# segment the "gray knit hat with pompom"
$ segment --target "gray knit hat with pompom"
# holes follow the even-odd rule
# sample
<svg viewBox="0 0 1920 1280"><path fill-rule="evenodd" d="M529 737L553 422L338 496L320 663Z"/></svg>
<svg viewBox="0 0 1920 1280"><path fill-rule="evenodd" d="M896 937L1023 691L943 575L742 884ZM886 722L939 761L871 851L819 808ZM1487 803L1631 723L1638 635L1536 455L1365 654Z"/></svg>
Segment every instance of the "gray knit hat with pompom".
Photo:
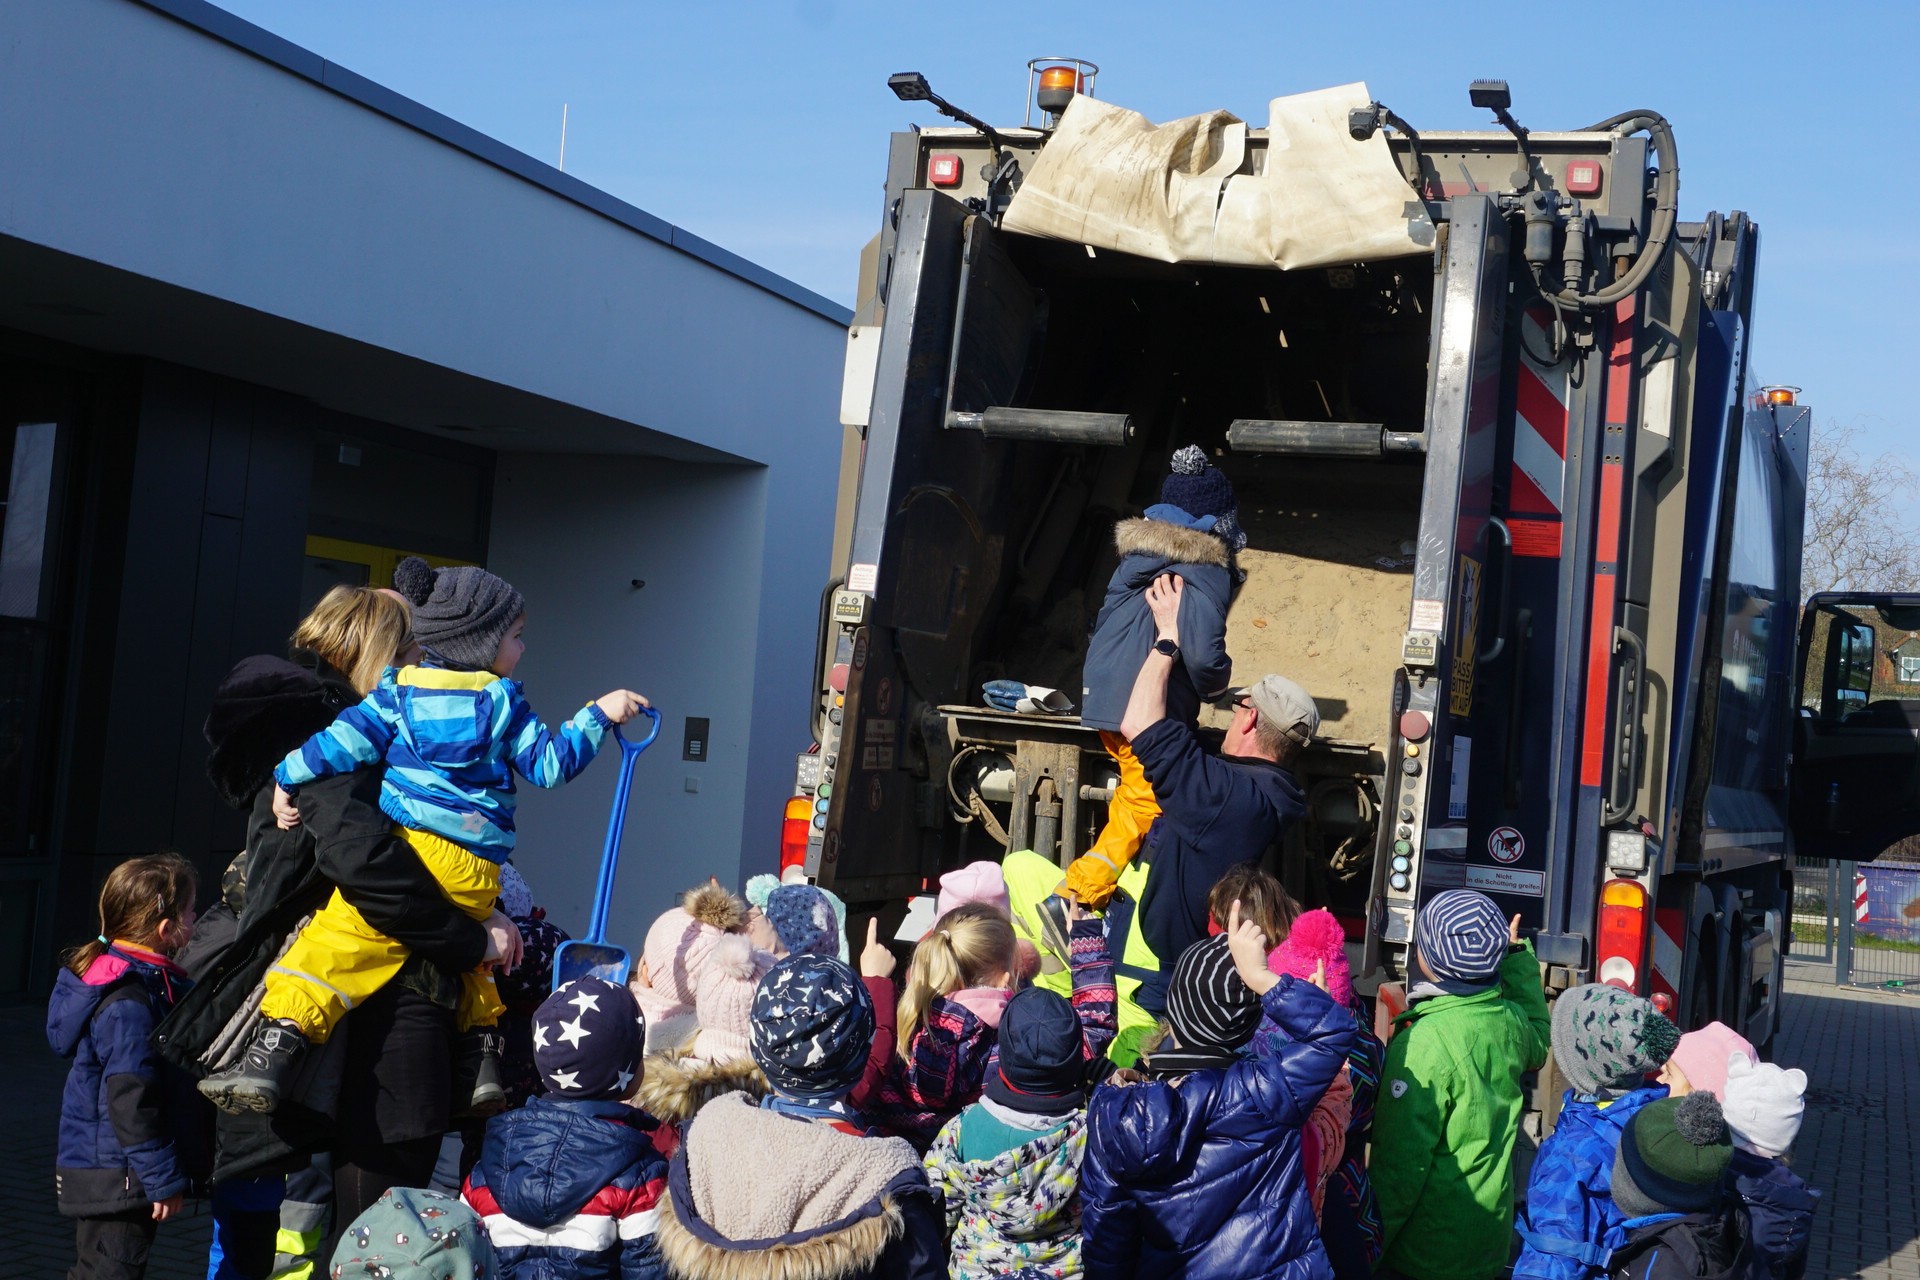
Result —
<svg viewBox="0 0 1920 1280"><path fill-rule="evenodd" d="M477 566L431 567L420 557L407 557L398 564L393 575L394 586L410 604L412 633L428 655L450 667L476 672L491 670L504 635L525 610L523 596L505 580Z"/></svg>

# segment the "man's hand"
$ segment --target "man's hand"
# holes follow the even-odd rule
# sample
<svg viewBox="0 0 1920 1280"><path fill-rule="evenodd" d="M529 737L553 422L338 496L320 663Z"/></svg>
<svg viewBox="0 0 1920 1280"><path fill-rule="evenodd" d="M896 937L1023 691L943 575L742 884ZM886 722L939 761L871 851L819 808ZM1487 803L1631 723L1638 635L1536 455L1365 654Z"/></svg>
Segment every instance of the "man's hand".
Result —
<svg viewBox="0 0 1920 1280"><path fill-rule="evenodd" d="M488 945L482 964L496 964L502 973L511 973L524 959L524 940L518 928L508 916L496 909L483 923L488 935Z"/></svg>
<svg viewBox="0 0 1920 1280"><path fill-rule="evenodd" d="M892 950L878 940L878 921L875 917L869 919L866 943L859 957L859 970L862 978L890 979L897 965L897 959Z"/></svg>
<svg viewBox="0 0 1920 1280"><path fill-rule="evenodd" d="M613 724L622 725L631 720L650 704L646 698L630 690L620 689L606 694L597 700L596 704L602 712Z"/></svg>
<svg viewBox="0 0 1920 1280"><path fill-rule="evenodd" d="M1145 598L1156 625L1158 637L1179 643L1179 611L1184 584L1178 575L1162 574L1149 585L1145 593Z"/></svg>
<svg viewBox="0 0 1920 1280"><path fill-rule="evenodd" d="M272 807L278 828L289 831L300 825L301 818L290 794L276 783Z"/></svg>
<svg viewBox="0 0 1920 1280"><path fill-rule="evenodd" d="M1263 932L1255 922L1240 916L1241 902L1236 899L1231 906L1226 936L1230 952L1242 981L1258 995L1263 995L1279 983L1279 977L1267 968L1267 941Z"/></svg>
<svg viewBox="0 0 1920 1280"><path fill-rule="evenodd" d="M184 1202L183 1194L178 1193L164 1200L152 1202L152 1220L156 1222L165 1222L182 1211Z"/></svg>

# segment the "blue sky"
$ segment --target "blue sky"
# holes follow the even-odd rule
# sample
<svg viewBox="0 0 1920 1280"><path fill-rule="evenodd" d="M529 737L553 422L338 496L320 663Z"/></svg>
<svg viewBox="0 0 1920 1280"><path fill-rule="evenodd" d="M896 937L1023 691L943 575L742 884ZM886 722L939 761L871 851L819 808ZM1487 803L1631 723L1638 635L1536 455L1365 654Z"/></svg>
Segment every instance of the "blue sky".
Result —
<svg viewBox="0 0 1920 1280"><path fill-rule="evenodd" d="M896 101L883 84L891 71L922 70L944 96L993 121L1017 122L1028 57L1069 53L1100 62L1099 95L1159 120L1221 107L1261 124L1269 97L1358 79L1418 128L1486 128L1464 91L1474 77L1508 78L1521 122L1543 129L1576 127L1629 108L1655 108L1674 122L1681 157L1682 217L1742 208L1763 228L1754 367L1763 380L1799 383L1822 423L1857 423L1864 449L1920 457L1910 370L1920 338L1920 244L1911 212L1920 199L1920 102L1911 61L1920 29L1920 4L1618 4L1604 12L1521 5L1070 3L940 5L797 0L669 6L625 0L222 0L230 11L539 158L557 160L562 102L570 104L566 171L829 296L850 303L860 248L878 227L888 132L936 117Z"/></svg>

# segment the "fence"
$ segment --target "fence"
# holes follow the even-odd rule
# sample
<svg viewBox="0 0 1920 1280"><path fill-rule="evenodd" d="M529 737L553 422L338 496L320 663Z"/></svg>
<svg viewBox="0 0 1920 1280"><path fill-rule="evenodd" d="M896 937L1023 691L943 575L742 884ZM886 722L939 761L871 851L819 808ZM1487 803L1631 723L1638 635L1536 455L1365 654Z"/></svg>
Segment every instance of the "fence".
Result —
<svg viewBox="0 0 1920 1280"><path fill-rule="evenodd" d="M1859 863L1796 858L1792 955L1793 960L1832 967L1836 984L1875 985L1889 988L1920 987L1920 863L1898 862Z"/></svg>

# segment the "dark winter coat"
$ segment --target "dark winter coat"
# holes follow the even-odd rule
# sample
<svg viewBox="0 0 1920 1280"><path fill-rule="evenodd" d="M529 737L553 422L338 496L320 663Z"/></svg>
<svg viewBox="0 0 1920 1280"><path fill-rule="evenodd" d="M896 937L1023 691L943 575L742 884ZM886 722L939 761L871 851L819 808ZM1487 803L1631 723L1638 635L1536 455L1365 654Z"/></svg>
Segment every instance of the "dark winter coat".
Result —
<svg viewBox="0 0 1920 1280"><path fill-rule="evenodd" d="M1766 1280L1768 1272L1749 1241L1747 1215L1737 1205L1721 1211L1682 1216L1666 1214L1625 1220L1626 1242L1614 1252L1607 1274L1614 1280Z"/></svg>
<svg viewBox="0 0 1920 1280"><path fill-rule="evenodd" d="M626 1103L535 1097L520 1109L489 1120L481 1154L464 1188L465 1199L483 1219L504 1280L656 1280L664 1274L655 1236L659 1202L665 1194L667 1162L654 1142L658 1124Z"/></svg>
<svg viewBox="0 0 1920 1280"><path fill-rule="evenodd" d="M92 1217L138 1208L183 1193L206 1176L204 1142L194 1140L203 1107L188 1079L161 1061L149 1042L154 1026L188 984L184 972L154 956L114 947L93 962L84 978L62 967L48 1008L47 1036L54 1053L72 1061L62 1098L56 1166L57 1201L63 1215Z"/></svg>
<svg viewBox="0 0 1920 1280"><path fill-rule="evenodd" d="M1812 1220L1822 1193L1807 1184L1782 1162L1736 1148L1730 1169L1733 1188L1748 1213L1750 1241L1759 1259L1764 1263L1773 1280L1799 1280L1805 1273Z"/></svg>
<svg viewBox="0 0 1920 1280"><path fill-rule="evenodd" d="M1118 732L1137 674L1157 637L1157 628L1143 596L1156 577L1169 572L1182 578L1184 587L1179 618L1181 659L1170 676L1166 704L1168 717L1187 724L1195 722L1201 701L1218 696L1229 687L1232 663L1225 646L1225 618L1236 587L1236 573L1224 541L1211 534L1164 521L1135 518L1120 521L1115 528L1115 545L1122 558L1109 583L1105 600L1097 617L1083 670L1081 723L1089 727Z"/></svg>
<svg viewBox="0 0 1920 1280"><path fill-rule="evenodd" d="M857 1136L834 1124L805 1120L759 1108L742 1094L727 1094L710 1102L686 1128L683 1143L671 1162L658 1231L661 1254L675 1280L946 1280L948 1264L942 1197L933 1189L914 1149L904 1139Z"/></svg>
<svg viewBox="0 0 1920 1280"><path fill-rule="evenodd" d="M1614 1203L1611 1194L1612 1170L1626 1124L1643 1107L1668 1095L1664 1086L1631 1091L1604 1104L1567 1092L1553 1132L1540 1149L1531 1171L1524 1205L1515 1222L1524 1247L1512 1273L1516 1280L1571 1280L1605 1273L1611 1248L1619 1242L1616 1229L1627 1217Z"/></svg>
<svg viewBox="0 0 1920 1280"><path fill-rule="evenodd" d="M1265 1015L1285 1033L1269 1053L1221 1070L1201 1070L1171 1082L1102 1086L1090 1100L1087 1150L1081 1178L1084 1269L1088 1280L1175 1276L1193 1280L1325 1280L1333 1274L1318 1236L1302 1163L1300 1130L1346 1061L1357 1031L1352 1015L1312 985L1285 976L1261 999Z"/></svg>
<svg viewBox="0 0 1920 1280"><path fill-rule="evenodd" d="M452 905L410 847L392 834L392 822L378 810L379 770L367 770L303 787L299 800L303 824L290 831L280 830L272 815L271 767L359 697L342 676L309 655L295 654L307 665L262 655L238 663L216 692L206 725L209 779L226 802L250 810L243 906L234 939L217 957L195 956L202 979L160 1026L155 1042L169 1061L200 1075L199 1058L249 997L301 918L323 905L335 887L374 927L406 944L420 961L453 976L476 967L486 952L486 930ZM294 1099L271 1116L221 1116L218 1179L260 1175L305 1163L305 1153L326 1145L328 1121Z"/></svg>
<svg viewBox="0 0 1920 1280"><path fill-rule="evenodd" d="M1159 973L1121 968L1123 974L1143 981L1135 999L1151 1013L1165 1012L1165 981L1178 957L1190 946L1209 937L1208 897L1214 884L1234 865L1259 861L1305 811L1304 792L1292 771L1264 759L1209 755L1191 727L1169 716L1141 731L1131 742L1162 811L1148 830L1138 858L1149 873L1139 906L1142 936L1160 963Z"/></svg>

